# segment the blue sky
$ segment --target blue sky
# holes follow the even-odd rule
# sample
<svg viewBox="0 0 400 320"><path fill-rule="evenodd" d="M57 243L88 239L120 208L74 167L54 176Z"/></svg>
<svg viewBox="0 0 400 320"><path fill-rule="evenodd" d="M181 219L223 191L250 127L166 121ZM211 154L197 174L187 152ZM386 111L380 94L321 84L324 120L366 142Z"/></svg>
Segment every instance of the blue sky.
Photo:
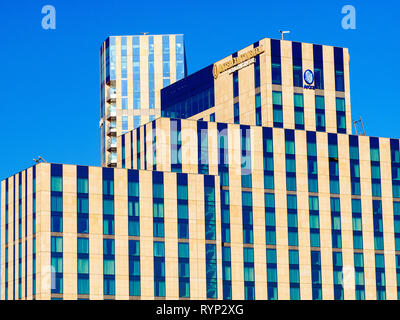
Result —
<svg viewBox="0 0 400 320"><path fill-rule="evenodd" d="M194 72L264 37L280 38L279 29L292 30L286 39L290 40L348 47L350 51L351 92L353 120L362 116L368 135L400 138L397 124L399 113L399 106L397 76L400 72L399 53L399 24L395 14L399 12L400 5L396 2L348 1L231 1L121 1L31 0L1 1L0 8L1 42L0 58L2 70L0 80L2 129L0 133L2 148L0 160L0 180L31 166L33 158L41 155L49 162L90 165L100 165L99 102L99 49L102 42L109 35L128 35L146 32L157 34L164 33L184 33L189 73ZM41 26L41 8L48 3L56 8L56 30L43 30ZM344 30L341 26L341 8L348 3L356 8L356 30Z"/></svg>

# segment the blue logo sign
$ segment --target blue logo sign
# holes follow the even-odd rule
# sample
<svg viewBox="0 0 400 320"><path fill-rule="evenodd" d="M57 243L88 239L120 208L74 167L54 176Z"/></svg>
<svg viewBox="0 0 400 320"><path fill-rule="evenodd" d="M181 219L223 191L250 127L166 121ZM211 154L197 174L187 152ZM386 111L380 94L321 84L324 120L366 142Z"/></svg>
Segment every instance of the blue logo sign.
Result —
<svg viewBox="0 0 400 320"><path fill-rule="evenodd" d="M310 85L314 82L314 75L312 71L308 69L304 72L304 79L307 84Z"/></svg>
<svg viewBox="0 0 400 320"><path fill-rule="evenodd" d="M314 81L314 75L312 71L308 69L304 72L304 79L306 83L304 86L304 89L310 89L315 90L315 86L312 86L312 85Z"/></svg>

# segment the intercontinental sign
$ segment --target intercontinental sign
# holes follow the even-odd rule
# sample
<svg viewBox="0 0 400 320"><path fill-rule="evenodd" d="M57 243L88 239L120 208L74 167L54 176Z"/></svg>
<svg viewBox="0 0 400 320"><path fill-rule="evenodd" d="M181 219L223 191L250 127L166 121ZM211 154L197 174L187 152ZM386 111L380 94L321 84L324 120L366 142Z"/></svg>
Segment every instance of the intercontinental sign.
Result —
<svg viewBox="0 0 400 320"><path fill-rule="evenodd" d="M259 46L239 55L238 57L233 58L230 60L221 64L214 64L213 71L214 78L217 79L219 75L220 74L228 70L230 74L236 71L254 63L255 61L255 56L256 56L264 52L264 48L261 44Z"/></svg>

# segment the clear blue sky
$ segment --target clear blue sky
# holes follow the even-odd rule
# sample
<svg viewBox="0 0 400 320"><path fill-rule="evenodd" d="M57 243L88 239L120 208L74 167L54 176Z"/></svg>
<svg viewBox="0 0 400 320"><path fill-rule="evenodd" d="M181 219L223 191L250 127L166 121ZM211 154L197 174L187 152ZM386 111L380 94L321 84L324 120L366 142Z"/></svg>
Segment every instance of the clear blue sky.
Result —
<svg viewBox="0 0 400 320"><path fill-rule="evenodd" d="M368 135L400 138L397 122L399 118L398 76L400 72L399 53L399 3L394 1L290 1L286 0L272 1L208 1L134 1L122 0L106 1L46 0L0 1L1 48L0 52L1 72L0 80L2 129L1 133L0 180L33 165L32 158L41 155L49 162L90 165L100 165L99 114L99 49L102 42L108 35L128 35L148 32L156 34L165 33L184 33L189 74L264 37L280 38L279 29L292 30L286 38L291 40L348 47L350 51L351 93L353 118L363 117ZM341 26L341 7L351 3L356 9L356 30L344 30ZM42 30L41 25L41 9L48 3L56 8L56 30Z"/></svg>

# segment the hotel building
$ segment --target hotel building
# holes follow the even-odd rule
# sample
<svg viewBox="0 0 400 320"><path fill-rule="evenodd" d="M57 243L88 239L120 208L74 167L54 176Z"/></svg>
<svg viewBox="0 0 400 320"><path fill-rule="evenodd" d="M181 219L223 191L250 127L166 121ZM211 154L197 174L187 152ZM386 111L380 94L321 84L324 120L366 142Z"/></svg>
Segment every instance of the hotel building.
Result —
<svg viewBox="0 0 400 320"><path fill-rule="evenodd" d="M117 136L114 168L89 167L41 163L2 181L1 299L293 299L347 299L400 299L400 151L398 139L352 135L350 103L349 56L348 49L280 40L263 39L161 90L161 116Z"/></svg>

